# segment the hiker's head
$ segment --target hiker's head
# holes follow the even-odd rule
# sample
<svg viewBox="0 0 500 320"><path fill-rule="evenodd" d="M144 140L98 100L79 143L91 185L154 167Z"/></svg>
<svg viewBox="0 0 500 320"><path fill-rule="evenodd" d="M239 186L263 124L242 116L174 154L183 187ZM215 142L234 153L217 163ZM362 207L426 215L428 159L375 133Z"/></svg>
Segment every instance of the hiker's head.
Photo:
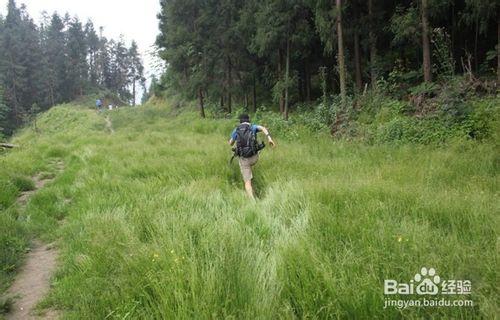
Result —
<svg viewBox="0 0 500 320"><path fill-rule="evenodd" d="M249 122L250 122L250 118L248 114L241 114L239 117L240 123Z"/></svg>

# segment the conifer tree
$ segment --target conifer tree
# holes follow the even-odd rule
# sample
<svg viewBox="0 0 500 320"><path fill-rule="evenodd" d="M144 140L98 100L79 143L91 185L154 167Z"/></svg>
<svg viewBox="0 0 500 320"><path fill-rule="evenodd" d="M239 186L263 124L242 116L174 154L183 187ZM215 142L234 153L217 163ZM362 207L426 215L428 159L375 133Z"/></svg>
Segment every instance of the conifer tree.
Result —
<svg viewBox="0 0 500 320"><path fill-rule="evenodd" d="M87 62L87 58L88 48L86 39L82 24L77 18L73 18L69 21L66 35L67 39L66 48L67 59L66 64L67 69L66 84L67 93L69 98L83 95L84 91L87 87L88 71L89 68Z"/></svg>
<svg viewBox="0 0 500 320"><path fill-rule="evenodd" d="M139 84L145 92L145 87L144 68L142 60L138 50L137 42L132 41L131 45L128 51L128 61L129 69L128 73L129 81L132 85L132 105L136 105L136 85Z"/></svg>

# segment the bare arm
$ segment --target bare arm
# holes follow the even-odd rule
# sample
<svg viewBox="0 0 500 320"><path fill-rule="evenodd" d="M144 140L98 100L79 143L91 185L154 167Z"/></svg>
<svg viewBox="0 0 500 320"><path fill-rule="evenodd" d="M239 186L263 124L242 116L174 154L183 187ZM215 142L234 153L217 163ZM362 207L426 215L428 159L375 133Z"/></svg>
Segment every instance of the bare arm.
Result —
<svg viewBox="0 0 500 320"><path fill-rule="evenodd" d="M231 137L229 141L228 142L228 143L230 146L234 145L235 141L235 139L234 141Z"/></svg>
<svg viewBox="0 0 500 320"><path fill-rule="evenodd" d="M276 145L272 138L271 137L270 133L269 133L268 129L262 126L258 126L259 131L262 131L266 136L270 145L274 147L276 146Z"/></svg>

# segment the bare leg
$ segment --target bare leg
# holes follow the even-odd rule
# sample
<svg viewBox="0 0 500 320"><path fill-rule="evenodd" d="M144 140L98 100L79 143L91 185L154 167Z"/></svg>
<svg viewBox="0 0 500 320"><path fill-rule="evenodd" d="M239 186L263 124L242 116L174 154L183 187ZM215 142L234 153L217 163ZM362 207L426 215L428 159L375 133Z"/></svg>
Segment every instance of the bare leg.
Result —
<svg viewBox="0 0 500 320"><path fill-rule="evenodd" d="M249 181L245 181L245 189L247 193L248 196L252 199L254 199L253 189L252 185L251 180L247 180Z"/></svg>

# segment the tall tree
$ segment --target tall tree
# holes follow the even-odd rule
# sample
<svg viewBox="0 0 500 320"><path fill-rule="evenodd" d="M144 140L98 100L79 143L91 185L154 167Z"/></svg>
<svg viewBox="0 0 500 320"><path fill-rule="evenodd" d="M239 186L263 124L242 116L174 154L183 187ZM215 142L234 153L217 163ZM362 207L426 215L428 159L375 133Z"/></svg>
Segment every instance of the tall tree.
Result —
<svg viewBox="0 0 500 320"><path fill-rule="evenodd" d="M214 63L214 58L219 60L218 72L227 75L228 62L226 63L228 53L223 51L223 45L219 39L216 43L213 34L219 31L215 29L217 24L210 11L216 8L215 3L206 3L202 5L194 0L190 1L172 0L174 1L161 1L162 10L158 16L160 20L160 28L163 32L158 37L156 42L160 50L160 56L167 61L169 65L168 76L177 88L183 88L183 92L192 97L197 98L200 103L200 114L204 114L204 96L209 85L209 72ZM227 87L227 81L219 82L223 88Z"/></svg>
<svg viewBox="0 0 500 320"><path fill-rule="evenodd" d="M490 48L480 48L479 41L480 43L480 37L486 36L488 32L490 23L493 21L497 23L497 28L499 28L498 24L500 24L500 3L496 0L465 0L465 7L462 13L462 19L466 26L472 27L474 31L473 36L473 60L475 72L478 72L480 62L483 58L480 53L482 50L484 56L485 49L489 50Z"/></svg>
<svg viewBox="0 0 500 320"><path fill-rule="evenodd" d="M353 17L353 26L354 50L355 77L356 87L358 92L362 90L363 85L362 76L361 58L360 39L360 28L361 24L360 17L360 10L358 1L352 1Z"/></svg>
<svg viewBox="0 0 500 320"><path fill-rule="evenodd" d="M16 5L15 0L9 0L7 7L7 15L3 24L3 35L0 62L0 72L3 76L5 94L4 94L6 102L10 107L8 118L11 125L7 130L11 131L16 126L21 125L23 109L21 109L22 103L23 88L26 86L26 79L22 78L26 69L23 63L23 46L21 34L22 22L21 11Z"/></svg>
<svg viewBox="0 0 500 320"><path fill-rule="evenodd" d="M369 27L369 40L370 62L370 76L372 88L376 88L377 84L377 76L376 67L377 61L377 51L375 27L376 25L375 21L375 17L373 5L373 0L368 0Z"/></svg>
<svg viewBox="0 0 500 320"><path fill-rule="evenodd" d="M64 27L64 23L58 14L54 13L51 18L49 26L45 30L46 35L45 36L46 40L44 43L44 55L47 59L48 69L46 76L46 81L48 82L50 105L54 105L61 102L63 98L63 91L65 90L64 83L67 77L66 59L66 55Z"/></svg>
<svg viewBox="0 0 500 320"><path fill-rule="evenodd" d="M340 87L340 91L342 103L345 106L347 98L346 85L346 73L345 64L344 47L343 38L342 15L342 0L336 0L336 12L337 16L336 23L337 36L338 46L338 57L337 55L338 61L339 75Z"/></svg>
<svg viewBox="0 0 500 320"><path fill-rule="evenodd" d="M94 26L91 20L88 20L85 26L85 34L87 45L88 51L87 55L89 55L87 59L89 68L89 82L94 86L98 85L99 75L97 63L99 50L99 38L94 28Z"/></svg>
<svg viewBox="0 0 500 320"><path fill-rule="evenodd" d="M136 85L139 84L145 92L145 87L144 68L142 60L140 56L137 44L135 41L132 41L131 45L128 51L128 56L129 62L128 60L129 70L128 74L129 76L129 81L132 85L132 105L135 106L136 104Z"/></svg>
<svg viewBox="0 0 500 320"><path fill-rule="evenodd" d="M296 51L296 47L304 46L304 42L307 42L310 35L310 26L307 20L307 14L309 10L304 1L298 1L292 2L284 0L277 0L270 3L264 1L260 3L259 9L256 14L257 28L250 48L261 57L270 57L277 66L276 70L278 71L273 90L275 99L279 100L280 110L283 114L284 118L288 119L289 106L290 102L290 91L296 80L294 69L292 73L293 56L299 54Z"/></svg>
<svg viewBox="0 0 500 320"><path fill-rule="evenodd" d="M96 63L96 67L98 71L99 77L99 85L108 89L113 90L114 86L113 85L112 62L112 49L114 46L114 40L108 41L107 38L101 35L99 39L99 46Z"/></svg>
<svg viewBox="0 0 500 320"><path fill-rule="evenodd" d="M0 81L0 139L5 131L5 129L8 125L7 121L8 119L9 108L8 107L5 103L4 98L4 93L3 88Z"/></svg>
<svg viewBox="0 0 500 320"><path fill-rule="evenodd" d="M82 24L77 18L72 18L68 24L66 50L68 59L67 60L67 69L68 71L66 81L68 93L71 96L83 95L83 94L88 82L88 69L87 58L88 48L84 30Z"/></svg>
<svg viewBox="0 0 500 320"><path fill-rule="evenodd" d="M428 0L421 0L421 12L422 34L422 46L423 62L422 69L423 67L424 81L427 82L431 82L432 80L431 52L430 45L429 32L428 9Z"/></svg>
<svg viewBox="0 0 500 320"><path fill-rule="evenodd" d="M111 67L112 77L111 88L123 99L128 101L132 97L128 89L128 85L130 84L128 60L128 50L125 46L123 38L120 38L117 42L111 41L112 47L111 46L113 60L112 58Z"/></svg>

